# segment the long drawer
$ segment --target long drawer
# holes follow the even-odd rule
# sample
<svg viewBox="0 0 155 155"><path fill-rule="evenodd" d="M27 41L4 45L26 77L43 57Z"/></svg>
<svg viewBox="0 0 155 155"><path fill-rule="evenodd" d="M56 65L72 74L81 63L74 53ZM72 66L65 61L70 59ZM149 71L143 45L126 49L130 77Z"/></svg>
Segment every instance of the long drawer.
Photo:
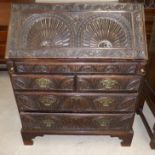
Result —
<svg viewBox="0 0 155 155"><path fill-rule="evenodd" d="M114 93L91 93L87 94L75 93L47 93L43 92L39 93L35 92L23 92L25 93L19 92L15 92L17 103L20 111L27 111L58 112L133 112L135 109L137 97L137 93L128 94L118 93L112 94Z"/></svg>
<svg viewBox="0 0 155 155"><path fill-rule="evenodd" d="M74 80L73 76L68 76L54 75L50 76L52 75L14 75L16 74L12 75L12 80L13 88L15 89L32 90L65 90L73 90Z"/></svg>
<svg viewBox="0 0 155 155"><path fill-rule="evenodd" d="M49 130L47 131L54 130L63 130L63 131L67 130L90 131L98 131L113 130L111 131L119 130L119 131L123 130L127 130L131 129L133 122L134 114L80 114L58 113L22 113L24 112L20 113L23 129L26 130Z"/></svg>
<svg viewBox="0 0 155 155"><path fill-rule="evenodd" d="M42 61L37 62L33 61L29 61L31 62L15 62L15 71L18 73L66 73L97 73L116 74L130 74L141 73L141 69L144 68L144 63L128 62L110 62L112 63L104 62L105 63L89 62L50 62L46 61L46 63Z"/></svg>
<svg viewBox="0 0 155 155"><path fill-rule="evenodd" d="M140 81L141 77L139 76L133 76L129 75L125 76L119 75L86 75L82 75L77 77L77 89L80 91L137 91L139 89Z"/></svg>

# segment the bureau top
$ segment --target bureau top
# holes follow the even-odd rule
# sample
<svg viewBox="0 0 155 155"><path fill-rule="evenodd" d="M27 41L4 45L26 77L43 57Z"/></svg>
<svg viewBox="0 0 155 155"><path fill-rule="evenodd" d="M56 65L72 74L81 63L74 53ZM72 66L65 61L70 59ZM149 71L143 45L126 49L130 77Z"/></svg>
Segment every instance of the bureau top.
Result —
<svg viewBox="0 0 155 155"><path fill-rule="evenodd" d="M27 4L12 4L11 18L9 28L7 47L6 58L90 58L135 59L147 59L146 41L144 19L143 6L139 4L112 3L69 3L45 4L41 3Z"/></svg>

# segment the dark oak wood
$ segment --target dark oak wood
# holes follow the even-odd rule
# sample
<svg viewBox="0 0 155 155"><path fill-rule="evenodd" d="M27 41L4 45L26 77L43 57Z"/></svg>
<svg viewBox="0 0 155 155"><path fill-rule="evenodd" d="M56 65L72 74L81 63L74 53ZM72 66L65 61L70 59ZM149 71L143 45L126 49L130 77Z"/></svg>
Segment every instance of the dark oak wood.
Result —
<svg viewBox="0 0 155 155"><path fill-rule="evenodd" d="M140 81L141 77L139 76L132 76L128 75L126 76L118 75L112 76L114 75L109 76L111 75L81 75L77 76L77 89L80 91L114 91L118 91L116 92L123 91L135 91L135 92L139 89Z"/></svg>
<svg viewBox="0 0 155 155"><path fill-rule="evenodd" d="M117 137L122 140L121 143L122 146L130 146L132 141L133 136L133 132L132 128L130 131L112 131L114 132L108 131L104 131L104 133L102 132L86 131L80 131L82 132L76 131L66 130L65 132L63 131L54 130L52 131L37 131L37 132L33 130L32 131L24 130L22 128L21 133L23 139L23 143L26 145L33 145L33 138L37 137L38 136L42 136L46 134L47 135L49 134L50 135L54 134L55 136L55 134L60 135L97 135L95 136L100 135L110 135L112 137Z"/></svg>
<svg viewBox="0 0 155 155"><path fill-rule="evenodd" d="M33 93L35 92L15 92L16 100L20 111L29 111L33 112L37 111L52 112L99 112L116 112L120 111L120 113L127 112L134 112L136 104L137 98L137 93L133 94L121 93L92 93L84 93L86 94L80 93L64 93L39 92Z"/></svg>
<svg viewBox="0 0 155 155"><path fill-rule="evenodd" d="M12 74L12 80L13 86L15 90L60 90L73 91L74 87L74 76L68 75L49 75L18 75Z"/></svg>
<svg viewBox="0 0 155 155"><path fill-rule="evenodd" d="M8 68L22 124L22 128L21 132L24 144L29 145L33 145L33 138L47 134L57 134L98 135L107 135L120 138L122 146L130 146L132 141L133 135L132 127L143 76L145 75L145 66L147 62L147 54L145 40L145 36L142 9L141 5L121 4L90 3L86 4L73 3L71 4L52 4L14 5L12 12L13 16L11 23L12 26L9 32L8 46L8 50L6 54L8 58ZM111 27L108 35L105 36L104 30ZM109 10L115 10L119 18L115 15ZM119 30L113 32L113 25ZM100 14L97 10L104 10ZM130 19L132 13L133 20ZM45 29L47 33L42 33ZM54 15L51 11L55 11ZM108 40L104 40L108 36ZM139 12L132 12L136 10Z"/></svg>
<svg viewBox="0 0 155 155"><path fill-rule="evenodd" d="M60 130L64 132L67 130L77 131L93 131L98 132L96 131L104 132L105 130L118 131L127 131L131 129L134 116L134 113L128 114L98 114L94 113L92 114L88 114L84 113L84 114L68 113L39 113L21 112L20 114L22 122L23 129L26 130L37 130L35 131L42 130L49 131L56 130Z"/></svg>
<svg viewBox="0 0 155 155"><path fill-rule="evenodd" d="M29 63L25 62L16 62L14 66L15 69L17 73L47 73L45 74L52 73L75 73L92 73L102 73L107 74L105 73L112 74L122 74L120 73L126 74L124 73L128 74L141 73L141 69L144 68L145 63L144 65L143 62L139 68L139 63L133 62L134 63L124 62L118 62L108 63L103 63L93 62L95 63L89 62L78 62L76 63L71 61L69 62L55 62L53 63L49 61L43 61L39 63L37 63L33 61L29 61Z"/></svg>

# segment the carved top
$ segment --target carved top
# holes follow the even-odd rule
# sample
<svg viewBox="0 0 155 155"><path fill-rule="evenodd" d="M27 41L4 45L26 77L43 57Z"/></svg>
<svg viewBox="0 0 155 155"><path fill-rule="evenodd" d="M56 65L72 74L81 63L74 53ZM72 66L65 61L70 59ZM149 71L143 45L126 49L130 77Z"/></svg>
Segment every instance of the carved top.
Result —
<svg viewBox="0 0 155 155"><path fill-rule="evenodd" d="M55 4L12 4L11 19L9 28L9 32L7 46L6 58L108 58L131 59L147 59L146 40L145 35L144 22L143 7L141 4L109 3L77 3Z"/></svg>

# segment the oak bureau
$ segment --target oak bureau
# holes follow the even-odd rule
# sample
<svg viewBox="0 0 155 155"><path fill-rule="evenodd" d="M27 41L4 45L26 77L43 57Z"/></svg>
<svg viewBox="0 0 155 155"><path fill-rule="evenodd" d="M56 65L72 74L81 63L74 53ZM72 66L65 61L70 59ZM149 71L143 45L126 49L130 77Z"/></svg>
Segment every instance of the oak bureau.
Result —
<svg viewBox="0 0 155 155"><path fill-rule="evenodd" d="M6 56L8 64L8 68L22 124L22 128L21 132L24 144L33 144L32 139L37 136L41 136L45 134L109 135L118 137L122 140L121 144L128 147L131 143L133 135L133 131L132 127L137 103L143 77L145 73L145 67L147 60L146 39L145 34L143 6L141 4L105 3L89 3L43 4L39 3L37 4L16 4L12 5L11 18L8 36Z"/></svg>

